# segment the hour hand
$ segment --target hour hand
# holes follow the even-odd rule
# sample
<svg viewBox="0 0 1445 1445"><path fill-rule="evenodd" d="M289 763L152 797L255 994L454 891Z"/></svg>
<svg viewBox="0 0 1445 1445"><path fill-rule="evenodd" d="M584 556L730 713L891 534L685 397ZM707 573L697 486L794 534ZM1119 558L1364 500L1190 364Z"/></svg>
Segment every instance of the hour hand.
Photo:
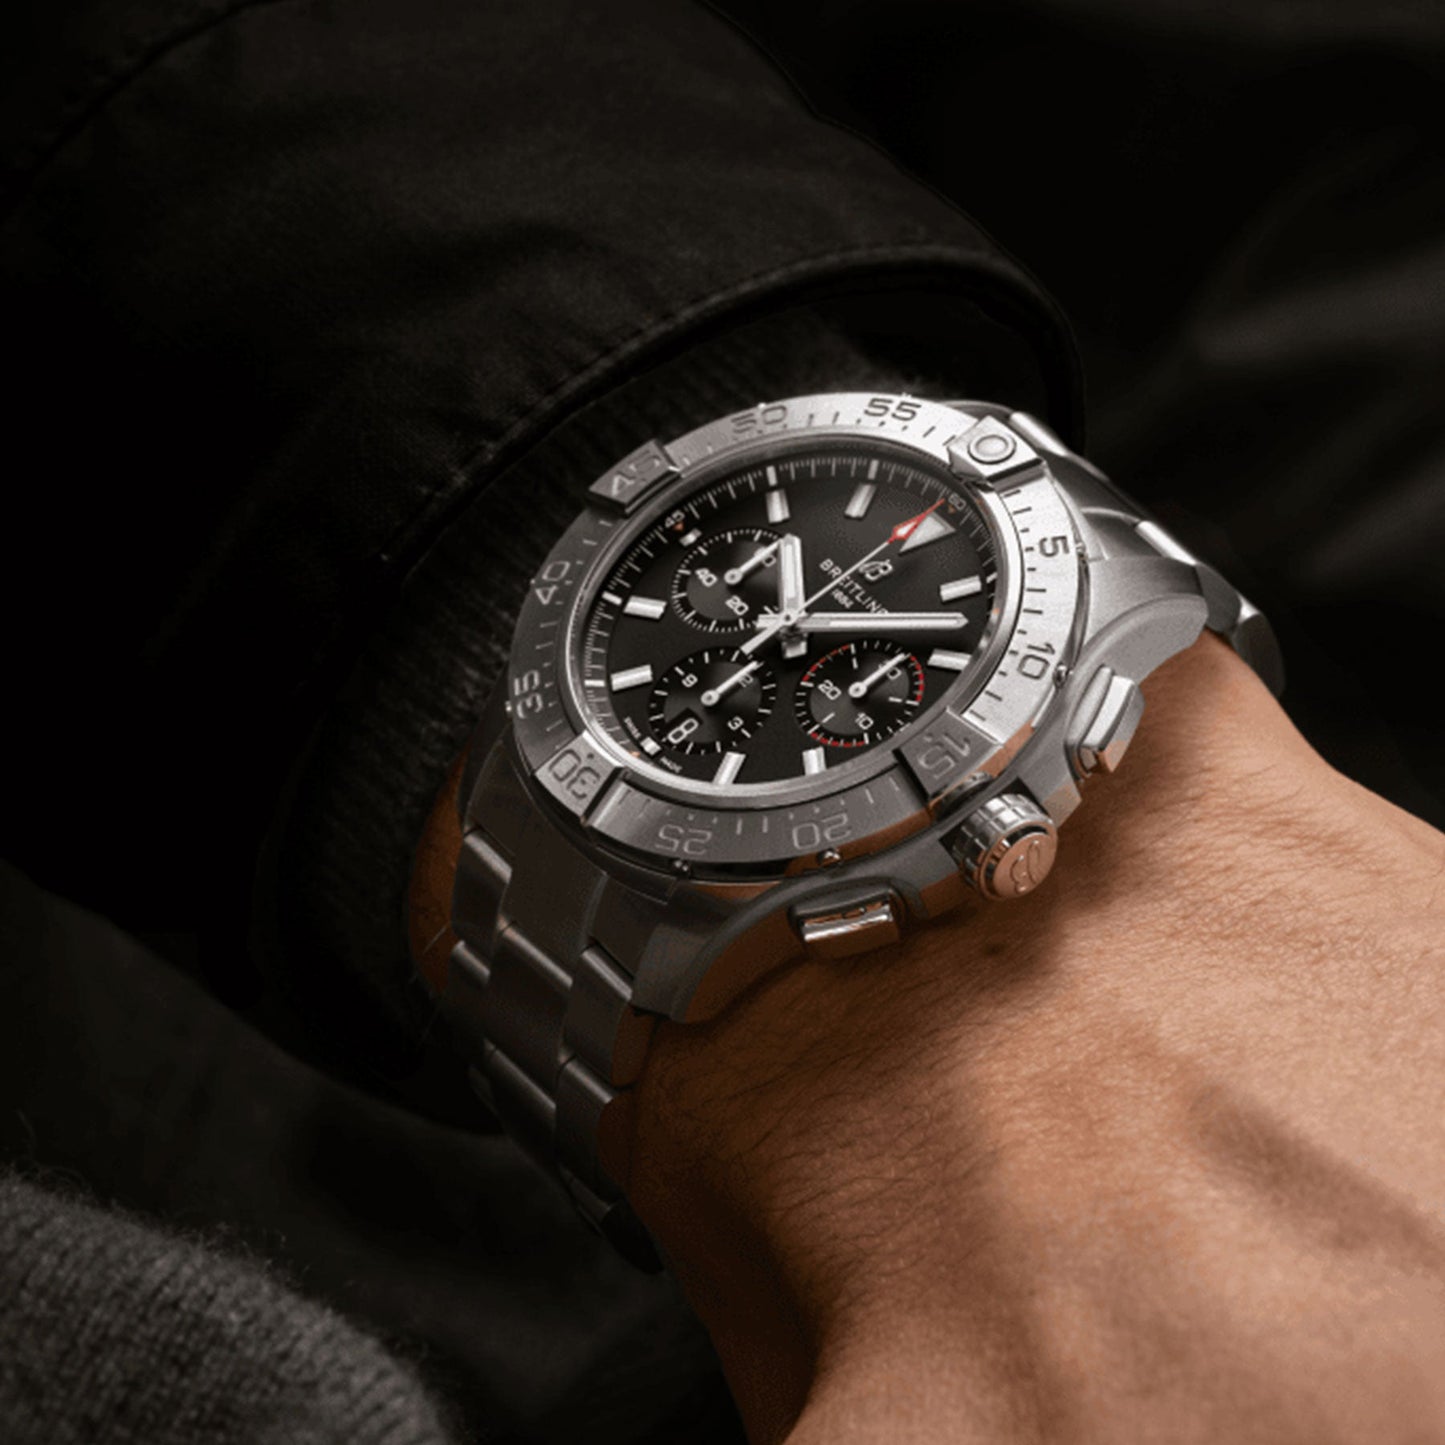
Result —
<svg viewBox="0 0 1445 1445"><path fill-rule="evenodd" d="M802 547L801 539L790 533L783 536L779 552L779 612L785 618L801 622L806 600ZM795 637L784 635L782 650L785 657L801 656L806 650L806 642L802 636Z"/></svg>
<svg viewBox="0 0 1445 1445"><path fill-rule="evenodd" d="M878 611L860 611L812 613L799 618L795 624L804 634L856 632L883 633L903 633L959 630L968 624L964 613L945 611L908 612Z"/></svg>

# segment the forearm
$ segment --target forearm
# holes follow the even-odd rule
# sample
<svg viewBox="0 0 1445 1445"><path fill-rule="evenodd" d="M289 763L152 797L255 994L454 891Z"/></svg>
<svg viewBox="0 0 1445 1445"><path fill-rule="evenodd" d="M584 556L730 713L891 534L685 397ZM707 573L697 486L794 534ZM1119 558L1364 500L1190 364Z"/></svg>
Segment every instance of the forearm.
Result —
<svg viewBox="0 0 1445 1445"><path fill-rule="evenodd" d="M639 1099L631 1198L662 1240L719 1347L755 1439L843 1439L1324 1439L1392 1439L1445 1415L1429 1381L1445 1329L1445 1175L1437 1145L1445 1081L1445 1025L1439 1006L1440 836L1332 773L1303 743L1267 694L1223 647L1208 639L1149 682L1149 712L1126 765L1066 830L1060 867L1041 894L1014 908L980 906L887 955L786 970L709 1028L660 1031Z"/></svg>

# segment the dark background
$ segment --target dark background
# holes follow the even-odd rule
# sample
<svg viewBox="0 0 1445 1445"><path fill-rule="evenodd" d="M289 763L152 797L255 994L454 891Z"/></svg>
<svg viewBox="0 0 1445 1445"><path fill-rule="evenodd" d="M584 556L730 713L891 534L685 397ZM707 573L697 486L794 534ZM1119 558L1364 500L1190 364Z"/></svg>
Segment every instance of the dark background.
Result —
<svg viewBox="0 0 1445 1445"><path fill-rule="evenodd" d="M878 142L922 180L956 201L1043 281L1070 317L1084 358L1091 456L1221 562L1273 619L1285 643L1288 712L1334 766L1438 826L1445 823L1445 751L1429 699L1445 646L1445 9L1428 4L1025 1L1021 4L861 3L802 8L733 1L721 7L777 57L815 108Z"/></svg>

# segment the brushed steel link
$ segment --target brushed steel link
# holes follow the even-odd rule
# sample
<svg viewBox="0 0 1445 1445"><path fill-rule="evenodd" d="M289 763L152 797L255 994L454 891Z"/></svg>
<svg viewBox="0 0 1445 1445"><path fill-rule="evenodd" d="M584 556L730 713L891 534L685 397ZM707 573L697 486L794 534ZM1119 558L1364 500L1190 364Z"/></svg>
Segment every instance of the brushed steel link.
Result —
<svg viewBox="0 0 1445 1445"><path fill-rule="evenodd" d="M490 971L486 962L464 941L456 943L449 957L446 981L441 1001L450 1022L472 1048L472 1057L481 1057L489 1041L486 1036L483 1003Z"/></svg>
<svg viewBox="0 0 1445 1445"><path fill-rule="evenodd" d="M489 978L481 996L481 1021L487 1037L544 1089L552 1090L563 1061L562 1027L571 980L561 966L533 944L514 924L499 932L496 948L489 961Z"/></svg>
<svg viewBox="0 0 1445 1445"><path fill-rule="evenodd" d="M498 1048L489 1045L482 1058L482 1071L487 1087L488 1102L507 1132L535 1159L546 1168L555 1167L554 1145L556 1110L553 1098Z"/></svg>
<svg viewBox="0 0 1445 1445"><path fill-rule="evenodd" d="M494 947L502 900L511 876L511 866L489 838L479 830L465 835L458 862L453 896L454 930L484 958Z"/></svg>
<svg viewBox="0 0 1445 1445"><path fill-rule="evenodd" d="M557 1078L555 1113L555 1147L557 1159L594 1194L606 1199L620 1198L620 1190L603 1172L598 1161L596 1144L603 1112L617 1097L617 1092L598 1079L581 1059L571 1058Z"/></svg>
<svg viewBox="0 0 1445 1445"><path fill-rule="evenodd" d="M692 918L699 908L688 895L675 892L670 886L663 893L643 892L624 878L612 878L598 900L592 924L594 936L631 979L635 962L640 959L659 928L666 923L676 924L679 918ZM716 928L718 919L710 916L700 926Z"/></svg>
<svg viewBox="0 0 1445 1445"><path fill-rule="evenodd" d="M563 963L569 975L590 940L591 923L597 903L609 876L571 844L549 818L535 809L514 854L511 878L503 902L504 917L523 921L529 941L541 952Z"/></svg>
<svg viewBox="0 0 1445 1445"><path fill-rule="evenodd" d="M563 1029L564 1044L604 1082L617 1086L630 1085L639 1077L656 1020L653 1016L639 1013L632 1007L630 979L596 946L582 953L569 995Z"/></svg>
<svg viewBox="0 0 1445 1445"><path fill-rule="evenodd" d="M646 1237L596 1160L596 1132L603 1108L640 1073L655 1020L632 1009L630 979L587 932L599 900L608 889L631 893L562 841L550 820L533 810L503 739L494 739L476 772L472 793L463 803L464 837L453 894L454 925L463 939L454 950L442 1004L465 1047L482 1063L472 1071L475 1091L527 1152L550 1170L562 1174L583 1216L639 1263L650 1263ZM660 900L645 899L638 923L643 929Z"/></svg>

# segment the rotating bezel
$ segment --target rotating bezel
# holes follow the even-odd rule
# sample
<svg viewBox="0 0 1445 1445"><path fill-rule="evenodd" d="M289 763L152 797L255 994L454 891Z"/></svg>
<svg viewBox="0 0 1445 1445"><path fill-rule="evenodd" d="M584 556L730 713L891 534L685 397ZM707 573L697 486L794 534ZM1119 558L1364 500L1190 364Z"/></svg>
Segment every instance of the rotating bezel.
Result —
<svg viewBox="0 0 1445 1445"><path fill-rule="evenodd" d="M971 404L965 410L909 397L851 393L794 398L736 413L647 452L650 481L630 484L620 506L605 493L609 474L590 493L593 500L552 551L533 582L516 629L508 685L516 747L525 772L545 795L581 826L590 841L702 874L772 876L887 846L928 824L941 801L958 793L963 779L986 779L1017 752L1053 688L1056 669L1066 663L1079 608L1080 570L1072 519L1041 456L1018 431L1010 465L960 466L972 429L1007 430L1005 409ZM950 479L982 513L993 540L997 569L995 601L977 665L897 735L821 775L719 789L703 781L674 777L629 754L589 718L576 667L576 636L601 584L626 548L672 508L728 470L787 454L841 443L885 450Z"/></svg>

